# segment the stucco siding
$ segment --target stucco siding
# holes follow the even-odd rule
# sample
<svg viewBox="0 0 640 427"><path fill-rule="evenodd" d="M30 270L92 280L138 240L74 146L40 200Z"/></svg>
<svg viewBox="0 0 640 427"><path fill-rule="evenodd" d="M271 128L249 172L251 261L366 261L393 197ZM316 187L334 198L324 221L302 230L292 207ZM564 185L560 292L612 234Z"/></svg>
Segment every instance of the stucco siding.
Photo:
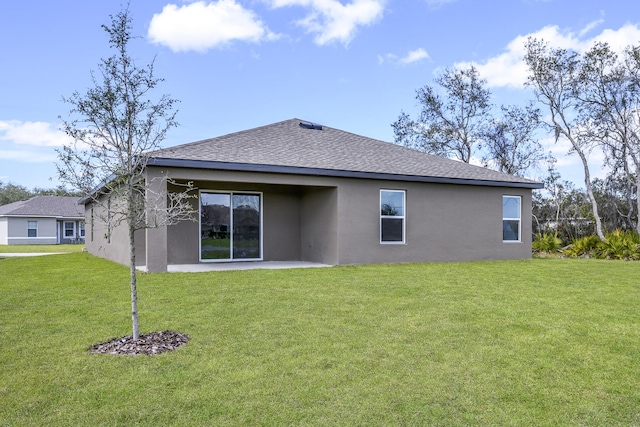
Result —
<svg viewBox="0 0 640 427"><path fill-rule="evenodd" d="M526 258L531 256L531 190L492 187L405 183L363 180L345 180L339 184L339 264L398 262L439 261L455 261ZM404 244L380 244L380 220L379 193L381 189L406 190L406 239ZM502 242L502 195L522 195L522 241L518 242Z"/></svg>
<svg viewBox="0 0 640 427"><path fill-rule="evenodd" d="M196 214L193 221L183 221L178 224L167 227L167 262L170 264L195 264L199 262L199 240L200 236L198 219ZM190 202L193 208L197 210L199 201L193 200Z"/></svg>
<svg viewBox="0 0 640 427"><path fill-rule="evenodd" d="M252 192L262 194L262 259L266 261L283 261L296 260L317 262L334 265L345 264L485 260L527 258L531 256L531 189L525 188L396 181L334 177L303 176L274 173L163 168L162 173L176 180L192 181L197 191ZM200 224L198 220L182 222L164 229L150 230L137 239L138 265L144 265L145 260L153 259L159 272L163 264L194 264L200 262ZM380 243L380 189L406 191L405 222L405 242L400 244ZM87 248L90 252L126 265L129 259L126 228L122 225L111 230L111 243L107 242L107 229L96 212L92 233L88 224ZM502 242L502 199L504 195L522 196L521 237L520 242ZM159 175L159 169L150 168L153 175ZM200 200L193 200L194 207L199 206Z"/></svg>
<svg viewBox="0 0 640 427"><path fill-rule="evenodd" d="M275 191L263 192L263 260L268 261L289 261L301 259L301 195L297 188L285 188Z"/></svg>
<svg viewBox="0 0 640 427"><path fill-rule="evenodd" d="M6 217L0 217L0 244L7 245L8 243L8 218Z"/></svg>
<svg viewBox="0 0 640 427"><path fill-rule="evenodd" d="M7 245L37 244L57 244L57 227L55 218L31 217L7 217ZM37 237L28 237L28 221L35 221L37 224Z"/></svg>
<svg viewBox="0 0 640 427"><path fill-rule="evenodd" d="M85 247L89 253L99 256L124 265L129 265L130 260L128 230L125 222L109 227L107 211L106 207L95 203L88 203L85 208L87 223L85 231L86 235L85 240ZM144 251L140 252L136 249L136 265L145 265ZM136 242L143 240L144 236L140 230L136 235ZM107 203L105 199L102 203Z"/></svg>
<svg viewBox="0 0 640 427"><path fill-rule="evenodd" d="M301 260L332 265L338 264L339 260L338 253L338 190L335 186L328 188L316 188L308 190L305 194L302 201L302 255Z"/></svg>

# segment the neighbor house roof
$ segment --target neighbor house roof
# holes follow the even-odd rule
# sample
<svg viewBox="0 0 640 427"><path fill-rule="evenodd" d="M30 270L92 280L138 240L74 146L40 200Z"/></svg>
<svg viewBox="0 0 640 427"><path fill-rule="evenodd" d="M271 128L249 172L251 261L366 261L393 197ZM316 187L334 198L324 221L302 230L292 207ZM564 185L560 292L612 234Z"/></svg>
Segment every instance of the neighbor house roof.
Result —
<svg viewBox="0 0 640 427"><path fill-rule="evenodd" d="M269 125L156 151L152 155L148 165L265 172L290 173L294 174L399 180L533 188L541 188L542 184L532 180L421 152L398 145L358 135L330 127L317 125L298 119L291 119Z"/></svg>
<svg viewBox="0 0 640 427"><path fill-rule="evenodd" d="M36 196L32 198L0 206L0 216L32 216L45 217L68 218L84 218L84 208L78 204L79 197L53 196Z"/></svg>

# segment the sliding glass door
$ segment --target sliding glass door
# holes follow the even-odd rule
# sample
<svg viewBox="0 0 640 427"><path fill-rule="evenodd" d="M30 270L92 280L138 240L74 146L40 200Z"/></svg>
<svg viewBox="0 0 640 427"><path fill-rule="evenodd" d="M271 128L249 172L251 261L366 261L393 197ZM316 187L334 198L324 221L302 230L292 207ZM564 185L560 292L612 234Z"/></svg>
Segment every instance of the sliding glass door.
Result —
<svg viewBox="0 0 640 427"><path fill-rule="evenodd" d="M201 237L200 246L201 260L258 260L262 258L261 247L262 224L261 217L261 195L256 193L206 192L200 192L200 223Z"/></svg>

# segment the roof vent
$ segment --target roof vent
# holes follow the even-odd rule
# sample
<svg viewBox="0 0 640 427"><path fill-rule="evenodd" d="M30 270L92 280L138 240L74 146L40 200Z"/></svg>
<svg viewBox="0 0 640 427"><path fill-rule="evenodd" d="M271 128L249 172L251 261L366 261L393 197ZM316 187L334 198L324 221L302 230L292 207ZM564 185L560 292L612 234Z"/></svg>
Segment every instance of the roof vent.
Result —
<svg viewBox="0 0 640 427"><path fill-rule="evenodd" d="M304 121L299 123L299 126L306 129L321 130L323 129L322 125L310 122L306 122Z"/></svg>

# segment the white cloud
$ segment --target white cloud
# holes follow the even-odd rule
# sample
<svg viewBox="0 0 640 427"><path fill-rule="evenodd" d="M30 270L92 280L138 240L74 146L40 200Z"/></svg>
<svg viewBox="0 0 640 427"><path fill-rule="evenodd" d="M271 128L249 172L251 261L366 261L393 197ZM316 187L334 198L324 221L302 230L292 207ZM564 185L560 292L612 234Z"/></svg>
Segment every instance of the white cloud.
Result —
<svg viewBox="0 0 640 427"><path fill-rule="evenodd" d="M359 27L370 25L382 18L386 0L354 0L346 5L337 0L270 0L272 7L277 8L289 6L300 6L312 9L304 19L296 21L296 24L304 28L308 33L315 34L314 42L319 45L323 45L337 41L347 45L354 37Z"/></svg>
<svg viewBox="0 0 640 427"><path fill-rule="evenodd" d="M419 61L423 59L428 59L429 57L428 53L422 48L418 48L418 49L410 51L405 57L401 58L400 58L399 62L402 64L410 64Z"/></svg>
<svg viewBox="0 0 640 427"><path fill-rule="evenodd" d="M194 50L204 52L209 49L226 45L233 41L257 42L278 39L277 35L271 32L253 11L244 8L234 0L220 0L215 2L199 1L185 5L180 7L174 4L167 4L159 14L154 14L149 26L148 35L151 42L167 46L174 52Z"/></svg>
<svg viewBox="0 0 640 427"><path fill-rule="evenodd" d="M403 57L398 57L397 55L390 53L383 55L378 55L378 63L381 64L387 61L392 62L399 65L408 65L420 61L424 59L429 59L430 57L426 50L419 48L414 50L410 51Z"/></svg>
<svg viewBox="0 0 640 427"><path fill-rule="evenodd" d="M521 88L525 82L528 72L523 59L525 52L525 43L529 37L544 40L555 48L572 49L579 52L587 51L596 42L608 42L614 50L621 51L628 45L637 44L640 39L640 27L636 24L627 24L616 30L606 29L596 36L589 38L580 37L595 27L596 23L590 23L585 29L578 34L568 31L562 31L556 26L547 26L535 32L519 36L509 42L504 52L481 63L473 62L461 62L454 65L458 68L464 68L473 65L477 68L481 76L487 79L489 87L510 87Z"/></svg>
<svg viewBox="0 0 640 427"><path fill-rule="evenodd" d="M60 147L70 142L69 138L66 134L55 127L51 123L43 122L23 122L14 120L8 121L0 121L0 141L6 141L20 145L27 145L45 147Z"/></svg>
<svg viewBox="0 0 640 427"><path fill-rule="evenodd" d="M583 37L601 24L605 22L604 18L601 18L588 24L581 30L578 36L579 37Z"/></svg>

